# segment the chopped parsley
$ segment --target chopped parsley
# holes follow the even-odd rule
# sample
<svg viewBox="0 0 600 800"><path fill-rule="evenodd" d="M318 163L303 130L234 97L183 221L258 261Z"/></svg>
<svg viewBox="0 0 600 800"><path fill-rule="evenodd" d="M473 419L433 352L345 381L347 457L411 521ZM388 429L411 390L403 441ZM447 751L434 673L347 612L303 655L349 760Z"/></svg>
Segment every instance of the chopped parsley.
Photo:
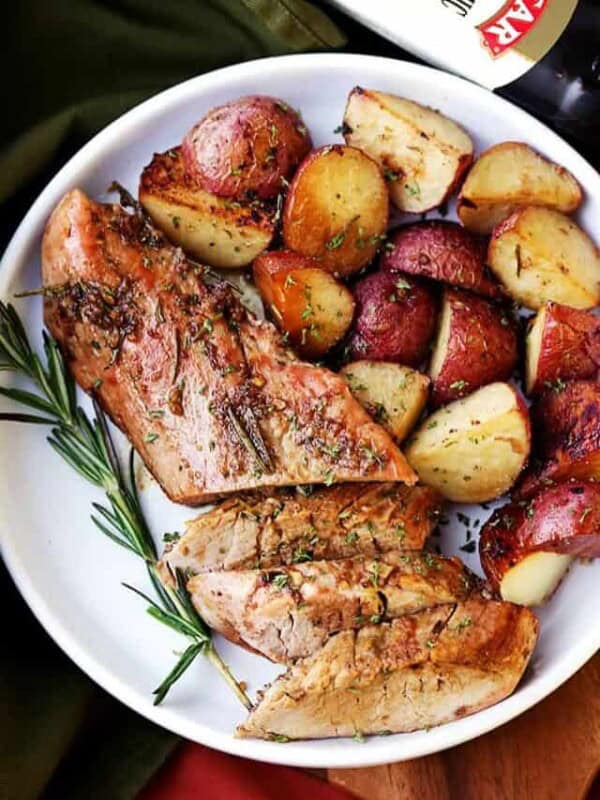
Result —
<svg viewBox="0 0 600 800"><path fill-rule="evenodd" d="M272 577L270 581L271 585L277 590L281 590L288 586L289 582L289 576L283 572Z"/></svg>
<svg viewBox="0 0 600 800"><path fill-rule="evenodd" d="M357 215L350 220L342 230L328 240L325 244L325 249L331 250L338 249L343 243L345 239L349 229L354 222L359 219L360 215Z"/></svg>
<svg viewBox="0 0 600 800"><path fill-rule="evenodd" d="M294 552L292 558L293 563L300 563L309 562L313 560L313 553L305 548L297 548Z"/></svg>

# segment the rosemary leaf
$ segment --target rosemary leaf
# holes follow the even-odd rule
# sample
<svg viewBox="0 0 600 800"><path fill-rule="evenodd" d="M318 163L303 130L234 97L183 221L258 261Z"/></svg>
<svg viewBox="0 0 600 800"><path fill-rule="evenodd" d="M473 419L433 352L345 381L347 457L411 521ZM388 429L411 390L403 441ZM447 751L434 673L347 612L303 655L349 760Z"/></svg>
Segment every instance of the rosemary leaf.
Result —
<svg viewBox="0 0 600 800"><path fill-rule="evenodd" d="M154 703L155 706L161 703L171 688L183 674L195 659L206 646L203 642L202 644L193 644L188 647L182 655L176 665L163 681L153 692L155 696Z"/></svg>
<svg viewBox="0 0 600 800"><path fill-rule="evenodd" d="M40 417L36 415L32 415L19 413L0 413L0 421L9 421L25 423L52 425L56 424L56 420L47 418Z"/></svg>

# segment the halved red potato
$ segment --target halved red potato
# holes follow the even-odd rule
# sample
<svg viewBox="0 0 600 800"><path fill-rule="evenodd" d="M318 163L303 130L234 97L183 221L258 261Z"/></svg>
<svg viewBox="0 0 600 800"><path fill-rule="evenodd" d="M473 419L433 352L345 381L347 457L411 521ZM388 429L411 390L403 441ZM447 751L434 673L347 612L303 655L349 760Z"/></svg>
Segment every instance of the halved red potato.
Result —
<svg viewBox="0 0 600 800"><path fill-rule="evenodd" d="M437 298L428 285L416 278L379 270L360 279L355 286L355 298L357 309L349 344L353 359L396 362L415 367L423 361L435 331L437 312Z"/></svg>
<svg viewBox="0 0 600 800"><path fill-rule="evenodd" d="M140 181L139 192L139 201L154 223L176 244L202 263L221 268L239 268L247 265L271 243L275 229L275 215L273 210L257 202L249 203L232 202L205 191L196 182L185 175L180 147L161 154L155 154L151 163L144 168Z"/></svg>
<svg viewBox="0 0 600 800"><path fill-rule="evenodd" d="M355 86L349 95L344 116L344 137L347 144L357 147L368 154L380 164L386 177L391 198L395 205L404 212L419 213L441 206L460 182L473 157L473 142L463 128L440 112L405 98Z"/></svg>
<svg viewBox="0 0 600 800"><path fill-rule="evenodd" d="M351 292L328 272L322 270L314 260L290 251L271 251L260 256L254 261L253 270L254 280L264 302L270 309L279 328L289 336L289 341L297 351L305 357L316 358L321 356L342 339L352 322L354 311L354 302Z"/></svg>
<svg viewBox="0 0 600 800"><path fill-rule="evenodd" d="M340 373L346 380L352 393L374 418L379 423L401 443L416 424L427 402L430 381L427 377L416 370L397 364L364 360L349 363L343 367Z"/></svg>
<svg viewBox="0 0 600 800"><path fill-rule="evenodd" d="M476 233L487 234L498 224L520 207L530 205L547 207L569 214L578 208L582 200L582 190L575 178L567 169L543 157L525 143L508 141L492 146L481 154L469 172L460 192L457 208L458 215L465 227Z"/></svg>
<svg viewBox="0 0 600 800"><path fill-rule="evenodd" d="M518 489L518 496L529 497L543 487L566 479L600 480L600 382L589 380L579 380L566 383L559 381L552 388L546 390L531 410L538 458L525 475Z"/></svg>
<svg viewBox="0 0 600 800"><path fill-rule="evenodd" d="M600 484L580 481L573 481L546 488L530 500L515 501L494 512L482 529L479 546L482 568L492 587L505 600L529 606L543 603L555 590L574 557L600 558Z"/></svg>
<svg viewBox="0 0 600 800"><path fill-rule="evenodd" d="M423 483L437 489L444 497L455 502L483 502L499 497L511 488L526 462L530 451L531 436L527 407L516 389L509 384L497 382L479 389L470 395L441 408L425 419L409 440L405 453L407 459Z"/></svg>
<svg viewBox="0 0 600 800"><path fill-rule="evenodd" d="M440 220L431 220L400 227L392 235L382 259L382 267L387 270L403 272L445 282L451 285L470 290L485 297L500 298L504 295L502 287L496 282L485 266L486 244L484 240L471 234L457 223Z"/></svg>
<svg viewBox="0 0 600 800"><path fill-rule="evenodd" d="M186 172L204 189L217 195L245 200L250 196L265 199L273 197L282 190L283 180L289 178L298 164L312 148L311 138L299 114L282 100L268 96L254 95L240 98L213 109L185 135L182 146Z"/></svg>
<svg viewBox="0 0 600 800"><path fill-rule="evenodd" d="M508 380L517 364L518 352L515 320L502 306L461 290L445 288L437 337L435 342L429 367L429 374L433 382L432 403L436 407L465 396L480 387L493 382Z"/></svg>
<svg viewBox="0 0 600 800"><path fill-rule="evenodd" d="M339 145L330 145L314 151L302 162L289 188L283 212L283 236L286 247L304 255L318 258L321 267L333 273L345 276L356 272L371 261L384 238L388 217L388 197L385 182L378 166L373 160L356 148Z"/></svg>
<svg viewBox="0 0 600 800"><path fill-rule="evenodd" d="M561 381L597 377L600 372L600 318L590 312L551 302L541 307L529 328L526 340L526 389L528 393L537 394Z"/></svg>
<svg viewBox="0 0 600 800"><path fill-rule="evenodd" d="M530 309L539 309L545 302L552 301L580 308L591 308L600 302L600 253L596 245L584 231L565 215L552 209L537 207L527 207L518 210L494 229L488 250L488 265L513 299Z"/></svg>

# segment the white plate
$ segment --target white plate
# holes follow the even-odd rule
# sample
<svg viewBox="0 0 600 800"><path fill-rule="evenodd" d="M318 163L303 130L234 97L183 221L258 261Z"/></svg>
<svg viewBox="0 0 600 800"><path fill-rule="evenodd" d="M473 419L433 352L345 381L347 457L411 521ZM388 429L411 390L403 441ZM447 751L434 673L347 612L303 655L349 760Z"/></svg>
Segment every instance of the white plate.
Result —
<svg viewBox="0 0 600 800"><path fill-rule="evenodd" d="M575 567L541 616L542 634L525 681L511 697L488 710L432 730L372 739L363 744L346 739L282 744L233 738L233 730L245 713L209 665L199 658L158 709L153 707L151 692L169 670L184 641L144 613L144 603L121 586L123 580L147 589L145 571L135 558L103 537L90 523L90 502L101 498L49 449L42 428L7 424L0 426L0 519L6 563L26 600L46 630L83 670L121 701L153 721L185 737L234 754L284 764L321 767L361 766L412 758L458 744L493 729L538 702L574 673L600 647L600 563ZM475 139L478 150L499 140L527 140L543 153L569 168L584 186L586 201L577 218L600 241L600 181L595 171L565 143L533 118L483 89L448 74L395 60L344 54L311 54L263 60L235 66L186 82L142 104L106 128L63 168L39 197L17 231L5 255L0 274L0 296L8 300L17 290L39 286L39 243L45 220L64 192L78 185L95 197L105 197L106 187L116 178L135 192L140 171L154 153L179 142L186 130L212 106L248 93L268 93L282 98L300 109L317 145L339 140L332 130L340 123L347 93L356 83L400 94L440 109L463 124ZM246 679L252 693L278 672L271 664L221 640L217 644L238 677ZM143 493L143 501L158 541L161 532L175 529L195 512L168 503L154 484ZM37 298L16 303L37 342L41 325L41 304ZM465 539L463 525L456 523L443 529L442 549L453 553ZM464 559L478 568L477 554ZM483 519L487 512L477 509L471 516Z"/></svg>

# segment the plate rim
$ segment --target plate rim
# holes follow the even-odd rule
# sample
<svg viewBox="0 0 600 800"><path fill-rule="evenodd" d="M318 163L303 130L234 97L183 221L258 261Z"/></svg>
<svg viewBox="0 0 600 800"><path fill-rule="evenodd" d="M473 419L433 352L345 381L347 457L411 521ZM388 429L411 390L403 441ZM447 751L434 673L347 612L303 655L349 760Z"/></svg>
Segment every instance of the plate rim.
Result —
<svg viewBox="0 0 600 800"><path fill-rule="evenodd" d="M217 731L200 721L189 722L167 706L152 707L150 697L145 699L99 659L91 655L52 613L11 543L10 537L2 535L2 555L12 579L40 624L57 644L95 683L142 716L176 734L229 754L288 766L351 768L373 766L425 756L476 738L515 718L544 699L581 668L600 647L600 629L581 642L564 661L562 668L551 668L538 688L530 691L525 700L516 693L495 705L468 717L470 725L456 732L449 723L431 729L426 744L412 747L407 740L379 739L377 747L348 748L328 758L326 749L314 750L311 739L300 742L288 749L279 743L242 739ZM571 146L539 120L510 102L465 79L444 71L399 59L353 53L304 53L256 59L211 71L189 79L152 96L120 116L99 132L65 163L48 183L33 203L14 233L0 261L0 297L5 297L11 280L19 271L32 241L32 232L47 216L44 210L58 191L62 192L72 176L93 157L100 157L105 149L111 149L118 130L140 125L155 114L161 105L201 91L205 88L251 74L259 76L270 69L321 68L356 69L357 62L402 71L406 75L422 76L453 94L471 94L476 102L481 98L493 103L521 122L531 141L539 130L556 151L569 152L569 160L577 162L576 178L585 174L600 187L600 177L594 168Z"/></svg>

